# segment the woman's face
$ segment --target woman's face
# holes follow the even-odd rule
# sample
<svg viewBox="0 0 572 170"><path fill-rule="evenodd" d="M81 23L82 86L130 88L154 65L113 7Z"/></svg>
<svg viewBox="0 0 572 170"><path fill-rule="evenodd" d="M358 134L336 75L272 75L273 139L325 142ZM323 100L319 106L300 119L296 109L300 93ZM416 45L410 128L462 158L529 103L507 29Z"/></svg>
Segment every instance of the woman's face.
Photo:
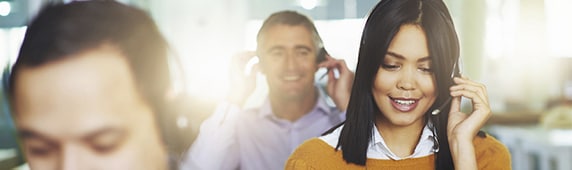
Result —
<svg viewBox="0 0 572 170"><path fill-rule="evenodd" d="M411 24L403 25L402 26L391 42L380 67L377 72L372 90L376 104L382 114L376 118L385 126L408 126L415 125L422 126L424 114L429 109L436 99L436 85L434 76L431 66L431 59L429 55L425 33L420 26Z"/></svg>

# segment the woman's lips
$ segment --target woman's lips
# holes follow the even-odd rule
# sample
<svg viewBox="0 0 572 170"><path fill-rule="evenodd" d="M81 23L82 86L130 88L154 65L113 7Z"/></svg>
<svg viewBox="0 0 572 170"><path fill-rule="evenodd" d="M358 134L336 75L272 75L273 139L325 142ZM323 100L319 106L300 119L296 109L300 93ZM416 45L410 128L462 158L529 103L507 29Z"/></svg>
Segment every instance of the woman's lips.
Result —
<svg viewBox="0 0 572 170"><path fill-rule="evenodd" d="M402 112L409 112L415 109L418 104L419 99L411 99L397 98L393 98L389 97L392 105L394 108Z"/></svg>

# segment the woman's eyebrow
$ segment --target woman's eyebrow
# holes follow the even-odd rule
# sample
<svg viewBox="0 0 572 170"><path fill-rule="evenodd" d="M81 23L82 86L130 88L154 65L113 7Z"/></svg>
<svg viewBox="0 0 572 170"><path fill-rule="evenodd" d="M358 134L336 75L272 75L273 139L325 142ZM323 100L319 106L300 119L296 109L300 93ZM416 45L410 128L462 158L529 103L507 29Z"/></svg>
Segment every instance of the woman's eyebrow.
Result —
<svg viewBox="0 0 572 170"><path fill-rule="evenodd" d="M423 57L417 60L417 62L420 62L431 61L431 57L429 56L425 57Z"/></svg>
<svg viewBox="0 0 572 170"><path fill-rule="evenodd" d="M396 52L387 51L387 55L389 55L402 60L403 60L407 59L402 55L395 53Z"/></svg>
<svg viewBox="0 0 572 170"><path fill-rule="evenodd" d="M387 55L392 56L398 59L402 60L406 60L406 58L402 55L391 51L387 51ZM425 57L420 58L416 61L418 62L431 61L431 57L429 56L427 56Z"/></svg>

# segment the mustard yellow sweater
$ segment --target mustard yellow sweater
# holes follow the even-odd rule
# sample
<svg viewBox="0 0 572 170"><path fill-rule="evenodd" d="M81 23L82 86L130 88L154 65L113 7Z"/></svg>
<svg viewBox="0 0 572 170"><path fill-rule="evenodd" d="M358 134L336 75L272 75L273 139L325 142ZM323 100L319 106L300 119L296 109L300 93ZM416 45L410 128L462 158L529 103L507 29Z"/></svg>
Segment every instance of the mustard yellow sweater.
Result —
<svg viewBox="0 0 572 170"><path fill-rule="evenodd" d="M361 166L346 163L342 155L341 151L335 151L335 149L317 137L306 141L296 149L296 151L291 155L286 164L285 170L297 169L329 169L327 170L336 169L352 170L355 169L372 169L395 170L417 170L434 169L434 165L435 156L432 155L424 157L399 160L391 160L367 159L366 166ZM511 169L511 161L509 152L507 148L493 137L487 135L487 138L475 137L473 142L477 159L478 169L497 170L507 170Z"/></svg>

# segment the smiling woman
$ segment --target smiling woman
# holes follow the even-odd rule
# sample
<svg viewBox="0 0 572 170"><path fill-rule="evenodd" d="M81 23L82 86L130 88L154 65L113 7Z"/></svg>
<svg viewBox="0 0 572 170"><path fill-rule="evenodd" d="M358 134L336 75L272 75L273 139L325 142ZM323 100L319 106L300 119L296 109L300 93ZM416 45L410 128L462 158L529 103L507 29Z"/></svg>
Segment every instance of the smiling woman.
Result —
<svg viewBox="0 0 572 170"><path fill-rule="evenodd" d="M510 169L510 156L506 147L495 139L479 131L491 113L485 86L462 77L451 78L451 73L458 75L459 69L456 65L459 55L459 44L452 20L447 8L441 0L383 0L376 5L367 20L363 31L356 74L347 111L346 121L320 138L310 140L301 145L289 158L286 169L424 169ZM466 97L472 101L473 109L471 113L460 112L460 97ZM441 112L433 112L437 108Z"/></svg>

